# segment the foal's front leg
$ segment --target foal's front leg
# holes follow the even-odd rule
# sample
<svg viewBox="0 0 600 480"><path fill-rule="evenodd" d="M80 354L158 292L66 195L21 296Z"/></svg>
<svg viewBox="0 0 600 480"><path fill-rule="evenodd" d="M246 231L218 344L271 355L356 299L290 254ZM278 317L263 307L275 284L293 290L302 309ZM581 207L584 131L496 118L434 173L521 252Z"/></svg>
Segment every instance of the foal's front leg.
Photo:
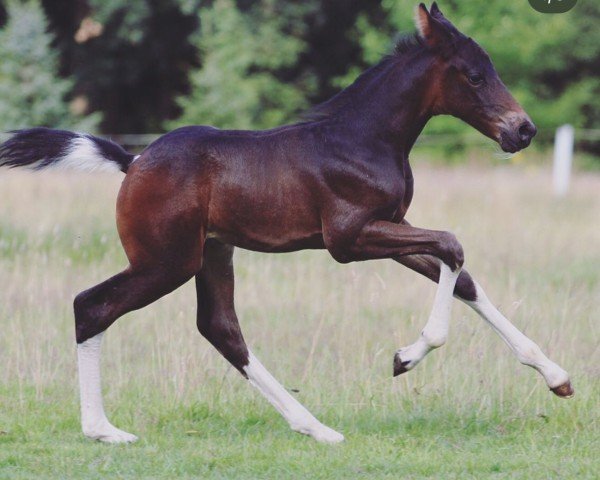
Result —
<svg viewBox="0 0 600 480"><path fill-rule="evenodd" d="M394 356L394 367L393 371L394 377L414 368L431 350L441 347L447 340L452 301L452 295L460 270L460 268L453 272L446 264L439 262L440 274L438 288L435 295L434 304L428 320L417 341L410 345L399 349Z"/></svg>
<svg viewBox="0 0 600 480"><path fill-rule="evenodd" d="M494 330L504 341L522 364L532 367L542 375L551 391L560 397L568 398L573 395L574 391L566 371L546 357L538 345L530 339L512 324L490 301L481 286L471 278L471 277L464 269L458 278L455 288L454 295L475 310ZM411 256L395 258L396 261L437 282L441 275L439 265L436 259L428 256L415 255Z"/></svg>
<svg viewBox="0 0 600 480"><path fill-rule="evenodd" d="M391 258L402 257L406 255L427 254L434 256L439 268L439 283L431 313L425 326L416 342L397 351L394 358L394 376L398 375L413 368L432 350L441 346L446 342L451 311L453 292L464 260L462 248L452 233L416 228L404 223L398 224L390 222L376 221L368 224L363 228L352 249L353 254L360 259Z"/></svg>

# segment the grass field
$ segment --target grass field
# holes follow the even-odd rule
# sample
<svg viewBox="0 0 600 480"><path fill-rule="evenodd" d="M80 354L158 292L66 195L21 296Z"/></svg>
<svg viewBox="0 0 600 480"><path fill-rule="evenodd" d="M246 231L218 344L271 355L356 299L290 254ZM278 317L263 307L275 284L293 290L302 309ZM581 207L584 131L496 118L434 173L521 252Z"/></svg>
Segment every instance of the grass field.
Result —
<svg viewBox="0 0 600 480"><path fill-rule="evenodd" d="M536 372L519 364L499 338L468 307L455 303L448 345L433 353L411 373L392 379L392 355L397 348L413 342L427 319L435 290L432 283L392 262L381 261L340 266L321 251L272 256L240 251L236 252L236 304L247 341L265 366L319 418L346 436L346 443L328 447L290 431L284 421L196 332L194 288L191 283L144 310L127 315L111 328L104 341L103 373L106 409L114 424L142 437L136 445L112 446L87 440L80 434L72 307L73 296L126 266L114 226L114 204L121 176L0 171L0 479L45 478L362 479L598 478L600 470L600 354L599 350L600 176L576 175L570 197L558 201L551 196L549 172L518 167L435 169L416 165L416 196L408 218L414 225L454 231L465 247L466 265L505 314L571 374L577 395L568 402L554 397Z"/></svg>

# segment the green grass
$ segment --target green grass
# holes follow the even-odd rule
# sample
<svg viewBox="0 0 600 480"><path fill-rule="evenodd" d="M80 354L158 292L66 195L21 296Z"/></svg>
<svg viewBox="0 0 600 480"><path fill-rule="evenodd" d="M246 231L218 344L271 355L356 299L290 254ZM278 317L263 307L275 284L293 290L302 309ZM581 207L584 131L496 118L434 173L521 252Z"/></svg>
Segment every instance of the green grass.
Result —
<svg viewBox="0 0 600 480"><path fill-rule="evenodd" d="M597 478L599 463L597 457L598 441L593 402L547 405L542 411L523 407L516 401L478 413L479 405L438 395L420 398L418 404L409 400L410 407L403 405L402 398L385 406L367 405L356 408L317 408L323 419L345 432L348 440L339 446L323 446L306 437L291 433L282 420L258 399L250 401L245 391L226 400L201 400L193 404L168 402L160 396L139 395L139 391L126 389L119 392L119 408L111 408L115 422L142 435L140 442L130 446L109 446L86 440L79 434L77 406L72 393L51 392L40 402L31 391L17 404L3 411L0 420L10 431L0 436L0 478L107 478L420 478ZM18 398L16 390L2 390L2 395ZM510 410L521 412L516 417Z"/></svg>
<svg viewBox="0 0 600 480"><path fill-rule="evenodd" d="M499 338L464 305L455 304L448 345L433 353L413 371L394 380L391 376L393 351L413 341L426 320L435 290L430 282L390 261L338 266L323 252L304 252L292 255L263 255L240 251L236 253L236 304L246 338L259 358L317 417L346 436L345 443L328 447L290 431L284 421L194 330L194 287L190 283L146 309L129 314L109 329L104 346L103 379L107 413L116 426L141 436L136 445L109 446L85 439L80 433L71 301L75 294L119 271L126 265L114 227L114 202L121 177L3 172L0 177L0 326L0 479L78 478L375 479L598 478L600 366L598 311L600 178L592 174L575 176L571 197L561 200L552 198L548 173L526 167L448 170L416 167L417 195L408 219L418 226L454 230L466 249L467 266L505 313L552 358L571 373L577 394L568 402L552 396L537 373L519 364Z"/></svg>

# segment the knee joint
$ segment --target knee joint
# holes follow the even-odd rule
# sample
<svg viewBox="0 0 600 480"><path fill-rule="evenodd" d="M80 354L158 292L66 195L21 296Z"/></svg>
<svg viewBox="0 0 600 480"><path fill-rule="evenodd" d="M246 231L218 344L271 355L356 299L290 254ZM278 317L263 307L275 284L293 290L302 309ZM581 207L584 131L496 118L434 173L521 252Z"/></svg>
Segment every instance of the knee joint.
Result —
<svg viewBox="0 0 600 480"><path fill-rule="evenodd" d="M442 260L454 271L458 268L462 267L464 263L464 252L462 246L454 234L447 232L442 232L442 237L440 241L440 247L442 254Z"/></svg>

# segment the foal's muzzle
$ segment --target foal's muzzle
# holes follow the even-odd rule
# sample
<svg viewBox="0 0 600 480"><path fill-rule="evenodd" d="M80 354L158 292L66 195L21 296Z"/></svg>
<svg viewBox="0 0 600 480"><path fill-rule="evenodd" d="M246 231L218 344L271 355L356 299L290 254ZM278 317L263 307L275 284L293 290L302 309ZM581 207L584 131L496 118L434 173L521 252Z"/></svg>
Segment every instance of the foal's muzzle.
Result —
<svg viewBox="0 0 600 480"><path fill-rule="evenodd" d="M530 145L532 138L537 134L537 129L533 123L527 118L519 120L509 127L501 130L499 138L499 143L503 151L511 153L514 153L525 148Z"/></svg>

